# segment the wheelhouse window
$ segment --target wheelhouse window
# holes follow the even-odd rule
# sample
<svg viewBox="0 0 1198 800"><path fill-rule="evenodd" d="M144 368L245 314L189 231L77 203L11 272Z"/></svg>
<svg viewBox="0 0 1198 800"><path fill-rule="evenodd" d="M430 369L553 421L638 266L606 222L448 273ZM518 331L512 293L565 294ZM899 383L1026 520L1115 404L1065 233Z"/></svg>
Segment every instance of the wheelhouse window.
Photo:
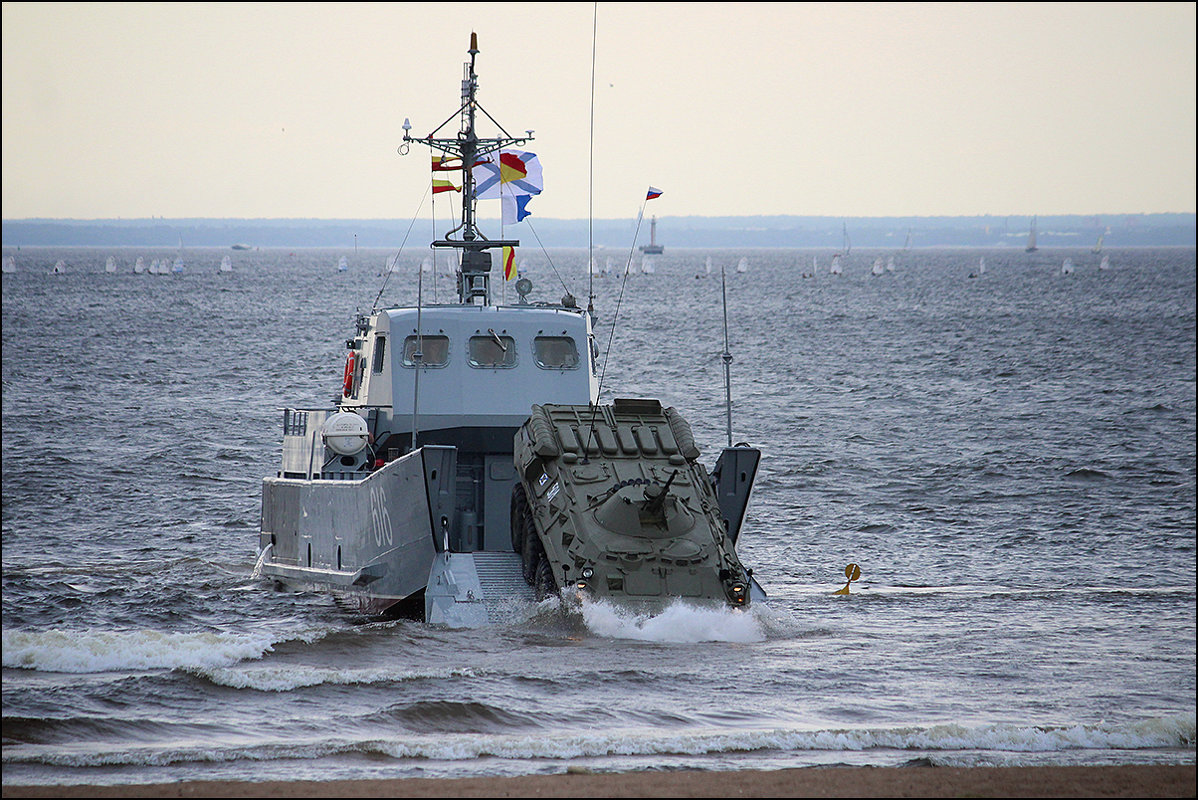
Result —
<svg viewBox="0 0 1198 800"><path fill-rule="evenodd" d="M478 368L510 368L516 366L516 349L514 340L511 336L489 333L472 336L469 340L468 347L468 361L470 366Z"/></svg>
<svg viewBox="0 0 1198 800"><path fill-rule="evenodd" d="M383 372L385 362L386 340L386 336L381 334L376 334L373 355L372 373L378 374Z"/></svg>
<svg viewBox="0 0 1198 800"><path fill-rule="evenodd" d="M415 367L415 355L419 347L422 356L421 361L423 365L430 367L443 367L447 365L449 360L449 337L442 335L425 335L421 337L411 335L405 338L402 364L406 367Z"/></svg>
<svg viewBox="0 0 1198 800"><path fill-rule="evenodd" d="M568 336L542 336L534 337L534 360L538 367L545 369L576 369L579 365L579 353L574 339Z"/></svg>

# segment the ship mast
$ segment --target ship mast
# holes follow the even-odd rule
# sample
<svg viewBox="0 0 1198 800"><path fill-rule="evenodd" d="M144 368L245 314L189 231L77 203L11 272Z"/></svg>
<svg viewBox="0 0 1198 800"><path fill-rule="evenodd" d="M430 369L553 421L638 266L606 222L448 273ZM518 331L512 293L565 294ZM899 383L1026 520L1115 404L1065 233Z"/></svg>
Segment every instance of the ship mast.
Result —
<svg viewBox="0 0 1198 800"><path fill-rule="evenodd" d="M531 135L524 137L512 137L476 100L478 85L475 69L475 58L479 52L476 33L471 32L470 59L465 65L462 86L462 104L459 110L425 138L410 137L410 123L405 119L402 153L407 153L406 144L415 141L460 161L462 176L462 223L440 239L432 242L433 247L453 248L460 251L460 267L458 275L458 290L460 303L486 305L490 303L490 275L492 259L488 249L519 246L519 240L487 239L478 229L476 222L476 187L471 167L480 160L509 146L523 144L532 139ZM489 138L480 138L476 131L476 119L479 111L499 129L502 135ZM454 138L437 136L453 120L454 116L460 116L460 130Z"/></svg>

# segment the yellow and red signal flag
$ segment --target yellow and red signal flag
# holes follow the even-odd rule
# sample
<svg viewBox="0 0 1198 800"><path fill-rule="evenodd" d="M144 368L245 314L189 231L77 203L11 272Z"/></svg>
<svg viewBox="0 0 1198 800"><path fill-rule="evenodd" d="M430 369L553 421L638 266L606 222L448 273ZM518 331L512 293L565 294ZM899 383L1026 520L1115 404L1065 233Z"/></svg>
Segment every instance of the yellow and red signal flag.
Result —
<svg viewBox="0 0 1198 800"><path fill-rule="evenodd" d="M503 272L505 280L511 280L515 278L517 274L517 269L514 256L515 248L511 246L504 246L502 250Z"/></svg>
<svg viewBox="0 0 1198 800"><path fill-rule="evenodd" d="M435 194L450 191L461 191L461 187L456 186L451 182L453 181L436 179L432 179L432 193Z"/></svg>
<svg viewBox="0 0 1198 800"><path fill-rule="evenodd" d="M462 169L461 159L457 157L433 155L431 168L433 172L440 171L455 171Z"/></svg>

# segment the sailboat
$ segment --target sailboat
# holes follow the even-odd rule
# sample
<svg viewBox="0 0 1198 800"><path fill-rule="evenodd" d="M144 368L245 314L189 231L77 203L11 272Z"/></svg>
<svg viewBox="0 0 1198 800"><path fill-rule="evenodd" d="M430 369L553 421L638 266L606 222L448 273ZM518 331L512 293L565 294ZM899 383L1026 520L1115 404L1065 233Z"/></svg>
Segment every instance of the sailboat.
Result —
<svg viewBox="0 0 1198 800"><path fill-rule="evenodd" d="M50 271L50 274L60 274L66 272L66 265L65 260L59 259L55 264Z"/></svg>
<svg viewBox="0 0 1198 800"><path fill-rule="evenodd" d="M1099 270L1110 270L1110 262L1109 255L1104 254L1099 265Z"/></svg>
<svg viewBox="0 0 1198 800"><path fill-rule="evenodd" d="M1030 228L1029 235L1025 249L1025 251L1030 253L1038 250L1037 243L1037 220L1034 216Z"/></svg>
<svg viewBox="0 0 1198 800"><path fill-rule="evenodd" d="M134 264L133 269L134 274L142 274L146 272L146 268L143 256L138 256Z"/></svg>
<svg viewBox="0 0 1198 800"><path fill-rule="evenodd" d="M842 225L843 252L845 256L849 255L851 251L851 241L847 231L847 221Z"/></svg>
<svg viewBox="0 0 1198 800"><path fill-rule="evenodd" d="M1092 253L1097 254L1101 253L1103 249L1103 244L1104 234L1100 233L1098 237L1096 242L1092 248Z"/></svg>
<svg viewBox="0 0 1198 800"><path fill-rule="evenodd" d="M747 258L743 257L738 261L735 272L739 273L746 273L748 270L748 263Z"/></svg>
<svg viewBox="0 0 1198 800"><path fill-rule="evenodd" d="M8 274L17 272L16 267L15 258L10 255L5 258L3 262L3 273Z"/></svg>
<svg viewBox="0 0 1198 800"><path fill-rule="evenodd" d="M979 258L978 268L976 272L972 272L969 274L969 278L976 278L984 274L986 270L986 261L984 255Z"/></svg>
<svg viewBox="0 0 1198 800"><path fill-rule="evenodd" d="M116 272L118 270L116 268L115 257L109 256L106 261L105 272L111 274Z"/></svg>
<svg viewBox="0 0 1198 800"><path fill-rule="evenodd" d="M908 228L905 241L902 249L905 251L909 250L910 244L911 234L911 230L912 229Z"/></svg>
<svg viewBox="0 0 1198 800"><path fill-rule="evenodd" d="M1067 257L1063 261L1061 269L1061 274L1066 275L1071 274L1074 270L1072 259Z"/></svg>
<svg viewBox="0 0 1198 800"><path fill-rule="evenodd" d="M654 274L656 271L656 265L654 259L646 257L642 259L641 266L641 270L642 274Z"/></svg>
<svg viewBox="0 0 1198 800"><path fill-rule="evenodd" d="M218 271L221 273L231 272L233 270L230 256L226 254L222 258Z"/></svg>
<svg viewBox="0 0 1198 800"><path fill-rule="evenodd" d="M883 257L879 256L874 261L871 272L874 275L880 275L884 274L885 270L882 258Z"/></svg>
<svg viewBox="0 0 1198 800"><path fill-rule="evenodd" d="M346 272L348 268L347 256L341 256L338 261L337 268L337 272Z"/></svg>
<svg viewBox="0 0 1198 800"><path fill-rule="evenodd" d="M457 264L456 303L424 305L418 269L412 278L414 303L401 306L374 305L356 317L348 344L332 407L283 409L281 461L262 479L258 574L276 584L331 593L342 606L370 616L403 616L456 629L510 620L511 608L555 595L572 604L586 599L634 602L651 610L682 597L704 604L745 607L766 596L736 555L735 546L761 453L756 449L729 443L710 470L703 464L689 424L676 411L650 399L619 399L602 404L592 312L567 291L559 302L531 299L532 279L517 279L515 304L497 303L492 278L503 280L492 251L519 247L519 240L484 236L476 217L477 184L464 180L459 225L431 243L452 253ZM401 155L414 143L470 164L486 154L518 155L531 136L481 135L475 123L488 115L477 102L477 38L473 33L456 113L425 137L412 137L406 120Z"/></svg>
<svg viewBox="0 0 1198 800"><path fill-rule="evenodd" d="M893 256L889 256L886 266L886 270L890 272L894 272L896 268L895 261Z"/></svg>
<svg viewBox="0 0 1198 800"><path fill-rule="evenodd" d="M828 274L835 275L839 275L842 273L841 260L841 254L835 254L832 259Z"/></svg>

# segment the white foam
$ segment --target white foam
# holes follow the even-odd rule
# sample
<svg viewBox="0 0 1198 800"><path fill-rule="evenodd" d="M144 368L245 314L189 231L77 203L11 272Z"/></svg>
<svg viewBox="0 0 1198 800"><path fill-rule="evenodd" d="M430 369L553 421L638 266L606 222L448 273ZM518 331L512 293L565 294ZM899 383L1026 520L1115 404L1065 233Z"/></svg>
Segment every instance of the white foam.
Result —
<svg viewBox="0 0 1198 800"><path fill-rule="evenodd" d="M600 636L658 642L681 643L712 642L758 642L766 640L766 636L760 621L753 613L742 609L698 607L677 601L657 614L638 613L618 607L604 600L583 602L581 608L584 623L590 631Z"/></svg>
<svg viewBox="0 0 1198 800"><path fill-rule="evenodd" d="M3 633L3 667L33 669L50 672L87 673L125 670L195 668L229 666L245 659L256 659L273 649L274 642L264 635L222 633L216 632L176 633L151 630L72 630L16 631L5 629Z"/></svg>
<svg viewBox="0 0 1198 800"><path fill-rule="evenodd" d="M38 763L77 767L126 764L147 765L247 760L308 759L348 753L376 753L399 759L466 761L489 757L519 760L556 760L647 755L700 755L760 751L856 752L874 750L934 753L936 761L967 765L993 763L1013 765L1044 763L1045 754L1069 751L1194 750L1195 718L1193 712L1129 723L1050 727L1009 725L968 727L951 725L884 729L801 730L793 728L761 730L719 729L661 732L639 729L611 729L547 736L543 733L406 735L385 739L328 738L303 742L234 740L224 744L151 746L89 752L42 744L3 751L3 763Z"/></svg>

